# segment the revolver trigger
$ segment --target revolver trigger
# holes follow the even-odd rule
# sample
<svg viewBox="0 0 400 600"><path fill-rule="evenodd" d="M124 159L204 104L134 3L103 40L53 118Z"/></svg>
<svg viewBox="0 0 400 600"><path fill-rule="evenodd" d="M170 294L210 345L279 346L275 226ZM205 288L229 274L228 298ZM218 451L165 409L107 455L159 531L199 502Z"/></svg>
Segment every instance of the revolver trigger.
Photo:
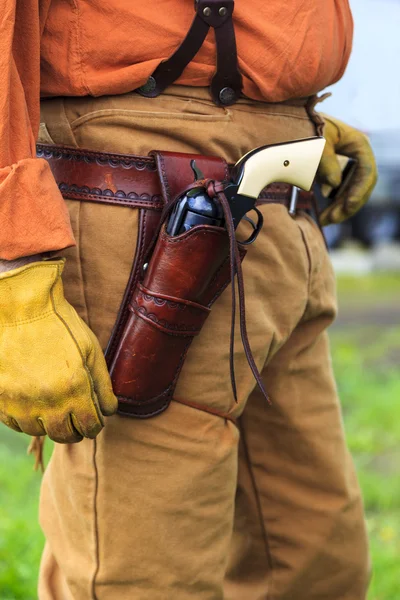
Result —
<svg viewBox="0 0 400 600"><path fill-rule="evenodd" d="M253 228L253 230L256 230L257 228L257 226L255 222L250 218L246 215L243 217L243 221L244 220L250 224Z"/></svg>
<svg viewBox="0 0 400 600"><path fill-rule="evenodd" d="M242 245L249 245L253 243L257 238L261 230L263 225L264 219L262 214L256 206L252 209L257 213L258 219L256 224L254 221L248 217L244 215L243 219L250 223L253 226L254 230L250 237L246 240L239 243Z"/></svg>

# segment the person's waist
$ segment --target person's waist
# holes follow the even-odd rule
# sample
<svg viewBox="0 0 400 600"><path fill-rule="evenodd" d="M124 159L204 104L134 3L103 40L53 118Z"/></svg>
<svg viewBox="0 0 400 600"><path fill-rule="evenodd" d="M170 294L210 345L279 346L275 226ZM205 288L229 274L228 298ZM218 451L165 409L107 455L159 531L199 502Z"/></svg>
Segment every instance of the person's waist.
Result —
<svg viewBox="0 0 400 600"><path fill-rule="evenodd" d="M100 111L106 111L103 116L115 114L119 111L129 111L134 119L135 113L146 114L169 113L182 116L197 114L202 118L233 114L237 111L251 113L255 116L259 114L283 117L306 118L314 121L314 109L317 99L316 95L275 102L259 101L243 96L234 105L227 108L216 106L212 100L208 87L188 86L174 84L166 88L162 94L156 98L145 98L136 92L96 97L90 96L70 96L41 98L42 121L48 123L57 128L65 120L71 124L76 125L88 115L100 115Z"/></svg>

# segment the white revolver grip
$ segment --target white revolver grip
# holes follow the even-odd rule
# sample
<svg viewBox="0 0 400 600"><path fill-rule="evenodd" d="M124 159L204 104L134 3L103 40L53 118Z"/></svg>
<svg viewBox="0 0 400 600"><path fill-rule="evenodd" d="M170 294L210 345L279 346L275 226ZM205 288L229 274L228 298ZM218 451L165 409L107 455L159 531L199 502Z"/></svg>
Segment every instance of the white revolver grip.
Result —
<svg viewBox="0 0 400 600"><path fill-rule="evenodd" d="M238 194L257 199L262 189L268 185L275 182L288 183L308 191L313 183L321 158L326 140L322 137L314 137L296 141L263 147L252 151L243 157L236 166L243 162L242 175L238 189Z"/></svg>

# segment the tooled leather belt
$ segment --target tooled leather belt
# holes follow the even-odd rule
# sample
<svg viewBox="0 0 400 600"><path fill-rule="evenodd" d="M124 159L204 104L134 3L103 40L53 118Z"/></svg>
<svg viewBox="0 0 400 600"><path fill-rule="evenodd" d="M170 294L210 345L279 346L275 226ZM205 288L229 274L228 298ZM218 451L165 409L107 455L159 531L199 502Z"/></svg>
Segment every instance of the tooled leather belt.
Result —
<svg viewBox="0 0 400 600"><path fill-rule="evenodd" d="M59 188L64 198L92 202L156 210L162 210L165 196L172 200L173 193L179 191L179 172L174 190L165 190L159 176L157 165L157 153L144 157L140 156L92 151L61 146L37 144L37 156L48 161ZM262 190L257 205L272 203L284 204L289 210L293 195L293 186L281 183L275 183ZM299 191L297 198L297 209L307 210L313 208L314 196L312 192ZM222 159L198 156L198 164L218 164ZM181 158L186 155L174 153L163 153L171 163L175 157ZM184 189L193 179L190 171L190 177L181 188ZM229 176L228 168L225 162L225 177Z"/></svg>

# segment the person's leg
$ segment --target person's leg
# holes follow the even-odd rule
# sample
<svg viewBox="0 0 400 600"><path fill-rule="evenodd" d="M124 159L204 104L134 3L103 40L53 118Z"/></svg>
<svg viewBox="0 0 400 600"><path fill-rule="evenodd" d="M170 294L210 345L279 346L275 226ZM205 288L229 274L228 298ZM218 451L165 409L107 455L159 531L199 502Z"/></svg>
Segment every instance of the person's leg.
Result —
<svg viewBox="0 0 400 600"><path fill-rule="evenodd" d="M231 419L241 411L254 383L237 339L236 370L240 403L235 404L230 386L229 371L230 294L228 289L215 306L202 334L192 348L177 388L175 400L162 416L143 421L116 416L108 419L104 430L96 441L86 440L77 445L57 446L43 482L41 505L41 521L51 552L43 562L39 600L59 600L53 586L63 578L73 599L85 600L94 597L100 600L126 598L163 600L169 597L179 600L189 598L217 600L224 598L222 589L232 531L237 468L238 429ZM251 250L244 267L248 302L248 326L257 363L261 368L270 350L285 339L303 312L307 297L307 259L298 227L283 207L268 207L268 223L259 244ZM267 279L282 290L263 301ZM258 278L265 254L270 257L271 265L266 278ZM106 294L99 278L96 293ZM49 560L53 569L52 578L47 577ZM91 293L84 284L86 299L90 303ZM285 243L282 249L277 243L280 238ZM62 576L54 574L54 569L62 570ZM193 404L203 409L193 408L182 403ZM217 416L206 411L215 411L223 416Z"/></svg>
<svg viewBox="0 0 400 600"><path fill-rule="evenodd" d="M227 289L216 303L203 330L190 349L171 407L164 414L146 421L115 416L106 420L106 427L96 441L86 440L74 446L57 445L43 482L41 502L41 521L48 543L42 565L39 600L60 600L65 588L73 600L134 598L138 600L222 599L224 578L232 530L239 433L233 419L239 416L255 384L237 334L235 362L239 402L233 400L229 373L230 293ZM93 149L144 154L154 148L218 154L232 161L254 146L313 135L313 127L304 109L243 102L228 111L216 107L205 97L199 100L167 95L152 101L133 95L106 99L74 99L67 102L67 118L75 144ZM285 342L303 315L308 299L308 257L298 222L290 217L284 206L263 206L265 226L256 243L250 247L244 263L248 328L253 352L259 368ZM129 272L137 236L137 216L133 209L68 201L78 248L69 250L65 279L66 295L96 333L105 348ZM52 118L45 122L50 136L60 144L52 125Z"/></svg>
<svg viewBox="0 0 400 600"><path fill-rule="evenodd" d="M241 440L234 534L225 588L225 600L365 600L369 576L369 562L362 503L353 465L345 444L341 413L331 367L329 347L325 330L332 320L335 312L333 277L323 243L313 224L303 220L302 225L307 240L312 267L309 304L301 321L285 344L268 363L263 372L263 378L271 394L272 406L268 408L257 390L252 393L240 421Z"/></svg>

